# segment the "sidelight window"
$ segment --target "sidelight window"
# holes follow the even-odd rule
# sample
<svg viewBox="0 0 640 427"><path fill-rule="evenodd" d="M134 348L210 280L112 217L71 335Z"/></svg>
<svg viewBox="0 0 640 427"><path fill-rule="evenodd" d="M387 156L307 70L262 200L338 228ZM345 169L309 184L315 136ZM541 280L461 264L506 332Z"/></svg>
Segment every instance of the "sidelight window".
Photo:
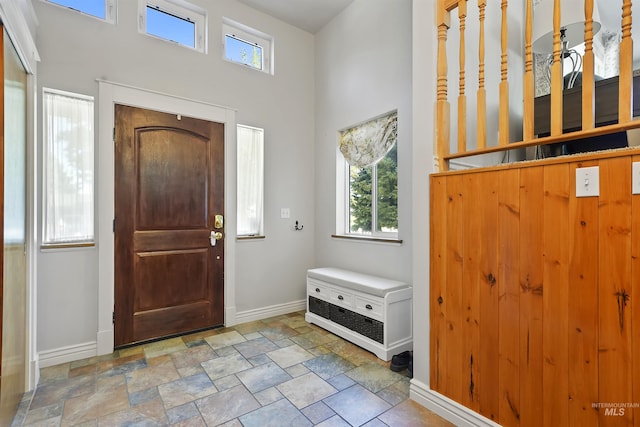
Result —
<svg viewBox="0 0 640 427"><path fill-rule="evenodd" d="M241 237L258 236L264 235L263 225L264 185L264 130L259 128L237 125L237 235Z"/></svg>
<svg viewBox="0 0 640 427"><path fill-rule="evenodd" d="M43 218L43 245L60 245L93 243L94 239L94 101L93 97L45 88L43 92Z"/></svg>

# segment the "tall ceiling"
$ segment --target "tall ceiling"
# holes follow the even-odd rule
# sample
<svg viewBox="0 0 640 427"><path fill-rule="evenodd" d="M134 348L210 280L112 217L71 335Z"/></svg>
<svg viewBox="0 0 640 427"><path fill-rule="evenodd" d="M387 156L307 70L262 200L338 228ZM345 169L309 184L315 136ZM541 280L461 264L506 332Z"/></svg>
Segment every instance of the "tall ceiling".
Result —
<svg viewBox="0 0 640 427"><path fill-rule="evenodd" d="M237 0L240 2L290 24L313 34L317 33L320 29L349 5L354 0Z"/></svg>

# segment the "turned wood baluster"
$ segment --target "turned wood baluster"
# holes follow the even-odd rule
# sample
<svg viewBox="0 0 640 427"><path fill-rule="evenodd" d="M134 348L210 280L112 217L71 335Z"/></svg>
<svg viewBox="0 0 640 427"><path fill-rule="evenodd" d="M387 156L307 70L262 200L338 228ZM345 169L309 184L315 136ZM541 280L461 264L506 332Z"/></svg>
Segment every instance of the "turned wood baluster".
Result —
<svg viewBox="0 0 640 427"><path fill-rule="evenodd" d="M485 78L484 74L485 70L485 16L486 0L478 0L479 16L479 73L478 78L479 84L477 94L477 148L479 149L486 148L486 101Z"/></svg>
<svg viewBox="0 0 640 427"><path fill-rule="evenodd" d="M633 83L632 77L633 57L633 41L631 36L632 20L632 0L624 0L622 8L622 39L620 44L619 59L619 123L625 123L631 121L633 105L632 106Z"/></svg>
<svg viewBox="0 0 640 427"><path fill-rule="evenodd" d="M585 30L584 34L585 46L585 52L583 58L582 83L582 129L585 130L594 128L595 102L594 75L593 33L593 4L594 0L585 0L584 6L585 8Z"/></svg>
<svg viewBox="0 0 640 427"><path fill-rule="evenodd" d="M437 90L436 113L437 122L436 125L436 139L438 163L440 172L448 170L448 161L445 160L445 156L449 154L450 134L450 106L447 100L447 71L448 73L446 48L447 34L450 24L450 13L445 7L444 0L438 1L438 48L437 71Z"/></svg>
<svg viewBox="0 0 640 427"><path fill-rule="evenodd" d="M563 132L563 81L561 57L561 42L560 37L561 15L561 0L554 0L554 6L553 29L554 33L553 38L553 64L551 68L551 136L561 135Z"/></svg>
<svg viewBox="0 0 640 427"><path fill-rule="evenodd" d="M526 0L525 36L525 70L523 86L524 109L523 120L523 140L527 141L534 138L534 98L535 94L534 85L533 64L532 41L532 24L533 20L532 7L532 0Z"/></svg>
<svg viewBox="0 0 640 427"><path fill-rule="evenodd" d="M503 0L501 5L502 9L501 42L501 80L499 88L500 97L499 106L499 145L505 145L509 143L509 87L507 79L508 71L507 59L508 43L507 0Z"/></svg>
<svg viewBox="0 0 640 427"><path fill-rule="evenodd" d="M458 7L459 15L460 37L459 60L460 69L459 86L458 109L458 152L466 152L466 115L467 107L465 88L465 33L467 9L467 0L460 0Z"/></svg>

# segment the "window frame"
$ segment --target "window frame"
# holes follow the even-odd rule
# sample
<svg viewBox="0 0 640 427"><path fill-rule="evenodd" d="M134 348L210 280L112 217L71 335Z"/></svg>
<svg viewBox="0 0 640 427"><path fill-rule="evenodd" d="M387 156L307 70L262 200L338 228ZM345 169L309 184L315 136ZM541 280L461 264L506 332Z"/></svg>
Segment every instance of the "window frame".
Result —
<svg viewBox="0 0 640 427"><path fill-rule="evenodd" d="M222 59L228 62L235 64L257 71L269 74L274 76L274 63L273 59L274 53L274 37L265 33L233 20L223 17L221 40L222 46ZM262 61L263 65L261 69L248 65L242 62L232 60L227 57L227 35L249 44L260 46L262 49Z"/></svg>
<svg viewBox="0 0 640 427"><path fill-rule="evenodd" d="M96 211L95 207L96 199L96 169L95 158L96 152L95 117L96 119L95 97L93 96L55 89L47 87L42 87L42 142L43 146L42 171L42 220L41 237L42 241L41 245L41 249L71 248L95 246L96 238ZM74 240L72 239L54 240L48 241L46 238L46 227L48 214L47 209L47 179L48 151L46 146L47 140L44 122L47 118L47 106L44 99L46 94L51 94L74 98L91 102L93 107L93 115L91 123L93 134L91 145L93 160L91 164L92 168L92 190L93 220L91 224L91 238Z"/></svg>
<svg viewBox="0 0 640 427"><path fill-rule="evenodd" d="M397 240L399 235L399 211L398 214L398 222L397 227L398 231L392 232L377 231L378 227L378 200L377 193L378 181L377 166L384 158L372 165L368 166L372 168L371 177L372 185L371 196L372 204L371 208L372 220L372 229L370 234L352 232L350 229L351 221L351 196L350 169L351 166L338 150L338 155L341 159L343 166L342 172L343 176L343 195L342 200L343 206L342 211L342 226L339 227L343 236L367 239L380 239ZM399 145L397 140L389 151L389 152ZM399 210L399 204L395 208ZM396 180L398 175L396 171Z"/></svg>
<svg viewBox="0 0 640 427"><path fill-rule="evenodd" d="M236 124L237 131L235 135L239 135L238 129L242 128L262 131L261 150L260 156L262 161L262 173L260 177L262 182L261 195L261 210L259 214L260 218L260 229L255 233L241 233L238 228L240 224L239 218L236 218L236 235L238 240L255 239L265 238L265 225L264 208L265 202L264 179L265 170L264 169L265 164L264 160L265 142L265 129L258 127L240 124ZM239 153L236 153L236 178L239 182L238 176L241 172L240 164L240 158ZM239 151L240 145L239 138L236 142L236 151ZM236 211L236 216L239 217L240 213L239 207L237 206ZM238 185L236 185L238 193L240 190ZM238 194L237 199L237 204L240 198Z"/></svg>
<svg viewBox="0 0 640 427"><path fill-rule="evenodd" d="M105 18L100 17L86 12L82 10L77 9L57 3L55 0L40 0L43 2L54 6L60 8L74 12L100 21L105 22L112 24L116 24L117 18L117 0L104 0L105 4Z"/></svg>
<svg viewBox="0 0 640 427"><path fill-rule="evenodd" d="M183 0L138 0L138 33L179 46L197 51L206 54L208 49L207 33L208 21L208 14L206 10ZM147 7L151 8L175 17L181 19L194 23L194 46L190 46L158 35L152 34L147 31Z"/></svg>

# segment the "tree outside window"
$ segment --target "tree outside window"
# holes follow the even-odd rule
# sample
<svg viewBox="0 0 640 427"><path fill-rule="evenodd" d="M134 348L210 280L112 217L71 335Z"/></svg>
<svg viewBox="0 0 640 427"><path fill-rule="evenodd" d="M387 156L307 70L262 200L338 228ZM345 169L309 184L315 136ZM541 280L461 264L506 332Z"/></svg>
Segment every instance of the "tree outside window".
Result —
<svg viewBox="0 0 640 427"><path fill-rule="evenodd" d="M366 234L373 234L373 229L376 233L397 233L398 219L397 211L398 203L397 174L397 143L392 148L383 159L371 166L363 167L349 166L349 211L350 215L349 228L349 233Z"/></svg>

